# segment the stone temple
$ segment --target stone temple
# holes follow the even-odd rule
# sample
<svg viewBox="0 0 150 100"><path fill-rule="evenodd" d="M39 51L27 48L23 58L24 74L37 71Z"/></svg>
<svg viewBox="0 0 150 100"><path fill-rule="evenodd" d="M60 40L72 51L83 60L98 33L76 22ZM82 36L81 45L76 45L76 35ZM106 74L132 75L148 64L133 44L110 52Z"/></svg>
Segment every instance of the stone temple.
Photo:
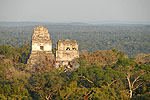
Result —
<svg viewBox="0 0 150 100"><path fill-rule="evenodd" d="M27 63L33 66L45 66L50 64L50 65L54 62L55 58L54 60L54 55L52 53L52 43L50 39L50 36L47 29L42 26L37 26L39 27L35 27L32 35L32 48L30 56Z"/></svg>
<svg viewBox="0 0 150 100"><path fill-rule="evenodd" d="M76 41L76 40L71 41L68 39L67 39L64 41L59 40L56 45L56 67L62 66L63 64L63 66L68 65L68 63L72 61L74 58L78 58L79 56L78 45Z"/></svg>
<svg viewBox="0 0 150 100"><path fill-rule="evenodd" d="M79 57L78 45L76 41L77 40L70 41L72 40L66 39L65 41L59 40L56 45L56 54L55 56L52 52L52 43L50 39L50 34L49 34L47 29L42 26L37 26L39 27L35 27L32 36L32 47L30 56L27 63L28 64L33 67L31 68L34 69L39 67L37 66L49 66L57 68L64 66L68 66L72 60Z"/></svg>
<svg viewBox="0 0 150 100"><path fill-rule="evenodd" d="M47 29L42 26L37 26L39 27L34 28L34 31L32 35L32 51L45 51L51 53L52 53L52 43L50 39L50 36Z"/></svg>

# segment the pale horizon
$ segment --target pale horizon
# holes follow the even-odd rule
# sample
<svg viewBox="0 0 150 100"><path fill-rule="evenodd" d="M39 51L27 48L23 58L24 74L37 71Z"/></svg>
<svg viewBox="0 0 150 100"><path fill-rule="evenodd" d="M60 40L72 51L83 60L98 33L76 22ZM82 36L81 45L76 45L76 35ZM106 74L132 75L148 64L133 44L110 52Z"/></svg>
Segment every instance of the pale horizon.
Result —
<svg viewBox="0 0 150 100"><path fill-rule="evenodd" d="M85 22L90 23L105 22L116 23L120 22L143 23L150 23L150 15L149 11L150 7L150 0L99 0L61 0L63 1L57 0L29 0L0 0L0 21L13 22Z"/></svg>

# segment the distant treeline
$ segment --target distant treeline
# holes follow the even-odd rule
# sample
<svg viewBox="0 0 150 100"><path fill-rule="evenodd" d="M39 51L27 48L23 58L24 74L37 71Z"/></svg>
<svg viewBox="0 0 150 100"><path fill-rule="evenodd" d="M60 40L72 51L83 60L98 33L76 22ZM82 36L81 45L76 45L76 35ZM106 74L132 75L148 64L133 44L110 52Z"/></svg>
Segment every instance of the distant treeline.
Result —
<svg viewBox="0 0 150 100"><path fill-rule="evenodd" d="M6 23L2 22L4 23L0 23L0 44L3 45L11 45L15 47L18 46L24 45L31 42L31 35L33 31L33 28L39 25L42 25L48 29L54 46L58 40L63 40L67 38L73 40L77 40L77 41L79 45L79 49L82 51L86 51L91 52L97 50L107 50L115 48L124 51L129 57L133 57L139 53L150 53L150 25L123 25L119 24L113 25L101 25L79 24L60 24L40 23Z"/></svg>

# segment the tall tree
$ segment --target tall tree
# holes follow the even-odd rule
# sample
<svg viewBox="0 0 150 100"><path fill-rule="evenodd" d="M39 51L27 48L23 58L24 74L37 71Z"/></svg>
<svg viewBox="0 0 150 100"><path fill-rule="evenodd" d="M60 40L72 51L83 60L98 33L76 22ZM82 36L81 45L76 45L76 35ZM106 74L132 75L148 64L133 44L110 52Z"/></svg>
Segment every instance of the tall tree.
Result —
<svg viewBox="0 0 150 100"><path fill-rule="evenodd" d="M120 58L117 63L115 67L113 68L115 69L121 72L122 72L126 79L128 84L129 98L132 98L133 97L133 93L134 91L145 83L147 79L145 79L146 75L149 74L150 68L150 67L146 66L140 66L134 61L127 58Z"/></svg>

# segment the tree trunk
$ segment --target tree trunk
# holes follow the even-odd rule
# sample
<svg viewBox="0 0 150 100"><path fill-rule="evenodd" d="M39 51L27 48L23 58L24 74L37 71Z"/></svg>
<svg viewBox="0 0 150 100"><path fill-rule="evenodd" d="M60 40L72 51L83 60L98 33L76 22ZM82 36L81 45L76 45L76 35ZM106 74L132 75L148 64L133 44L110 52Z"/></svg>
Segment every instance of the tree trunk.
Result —
<svg viewBox="0 0 150 100"><path fill-rule="evenodd" d="M129 89L130 95L129 97L132 98L132 92L134 91L130 90Z"/></svg>
<svg viewBox="0 0 150 100"><path fill-rule="evenodd" d="M126 78L127 78L129 86L129 95L130 93L129 97L132 98L132 93L133 93L131 84L130 79L130 74L127 74Z"/></svg>

